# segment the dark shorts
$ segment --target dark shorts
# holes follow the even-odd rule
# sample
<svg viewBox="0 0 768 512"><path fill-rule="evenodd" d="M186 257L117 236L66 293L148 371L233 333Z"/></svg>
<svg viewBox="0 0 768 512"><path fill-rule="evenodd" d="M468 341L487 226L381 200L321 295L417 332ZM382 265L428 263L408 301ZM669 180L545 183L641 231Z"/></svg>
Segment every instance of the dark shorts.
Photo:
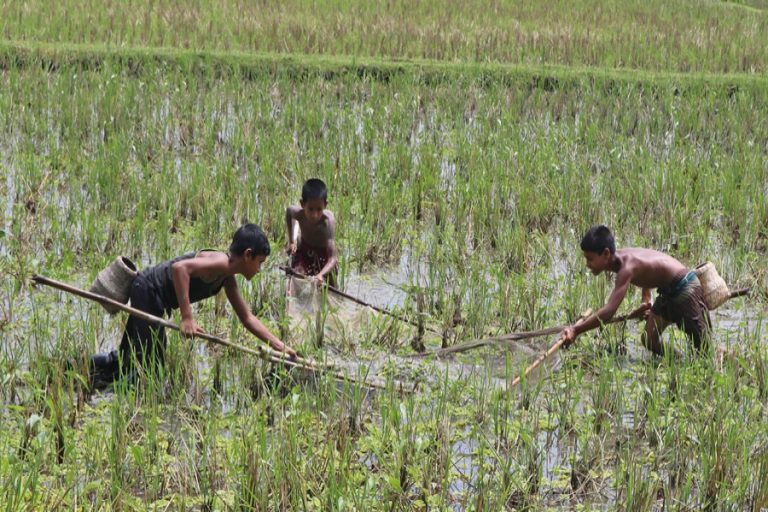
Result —
<svg viewBox="0 0 768 512"><path fill-rule="evenodd" d="M163 363L166 341L165 330L142 319L131 315L127 321L119 349L124 364L130 364L131 358L135 357L140 361L147 361L151 358L158 362ZM145 277L140 274L134 279L131 287L130 300L130 306L158 317L162 317L171 309L166 307L160 295Z"/></svg>
<svg viewBox="0 0 768 512"><path fill-rule="evenodd" d="M705 302L702 286L695 274L691 272L673 282L669 287L658 289L659 294L651 309L654 314L674 323L685 332L693 342L696 348L701 348L702 342L707 343L711 328L711 322L708 309Z"/></svg>
<svg viewBox="0 0 768 512"><path fill-rule="evenodd" d="M303 274L312 276L318 274L326 265L330 256L328 250L324 248L314 248L300 244L291 259L291 268ZM336 269L335 268L325 276L330 284L335 286Z"/></svg>

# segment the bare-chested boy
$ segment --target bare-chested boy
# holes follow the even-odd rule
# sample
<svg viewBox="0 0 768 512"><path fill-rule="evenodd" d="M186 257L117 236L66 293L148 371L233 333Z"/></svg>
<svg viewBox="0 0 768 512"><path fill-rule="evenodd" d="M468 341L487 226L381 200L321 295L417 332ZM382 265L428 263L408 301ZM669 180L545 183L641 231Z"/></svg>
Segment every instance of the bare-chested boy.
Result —
<svg viewBox="0 0 768 512"><path fill-rule="evenodd" d="M291 205L286 210L286 223L288 231L287 253L292 256L291 261L291 268L299 272L313 277L317 283L323 283L326 278L331 285L335 286L336 280L337 253L335 242L335 220L333 215L327 208L327 187L322 180L313 178L306 181L303 186L300 205ZM294 239L293 221L297 221L300 229L300 234L298 242Z"/></svg>
<svg viewBox="0 0 768 512"><path fill-rule="evenodd" d="M587 266L595 276L607 270L616 274L614 288L606 304L594 314L581 323L567 327L561 334L569 345L579 334L598 327L613 317L626 294L630 284L642 288L642 304L630 314L630 318L646 317L645 331L642 336L645 346L656 354L663 355L664 351L660 337L665 328L672 323L683 329L698 350L708 344L711 324L701 285L695 273L673 257L655 250L642 248L627 248L616 250L613 235L607 226L600 225L591 227L580 242ZM652 307L650 303L652 288L657 288L658 296Z"/></svg>

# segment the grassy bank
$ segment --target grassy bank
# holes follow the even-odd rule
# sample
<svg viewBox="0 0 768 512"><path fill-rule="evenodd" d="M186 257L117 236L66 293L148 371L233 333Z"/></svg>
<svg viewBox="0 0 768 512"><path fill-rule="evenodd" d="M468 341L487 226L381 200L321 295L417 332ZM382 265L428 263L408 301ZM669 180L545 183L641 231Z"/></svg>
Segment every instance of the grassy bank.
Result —
<svg viewBox="0 0 768 512"><path fill-rule="evenodd" d="M456 62L432 59L346 56L302 54L259 53L238 51L196 50L165 47L117 47L100 44L50 43L35 41L0 40L0 66L4 69L34 66L54 71L62 67L82 71L97 70L104 66L126 68L133 74L140 74L145 66L193 74L213 75L219 78L236 77L247 80L260 75L278 72L299 79L308 75L321 75L326 78L345 76L365 77L385 81L395 77L409 76L427 85L468 76L482 82L548 88L579 87L583 80L595 80L602 83L637 84L677 87L695 86L700 87L764 89L767 80L764 75L751 73L717 73L707 72L685 73L668 70L638 70L583 66L566 66L554 64L517 64L484 62Z"/></svg>
<svg viewBox="0 0 768 512"><path fill-rule="evenodd" d="M41 1L0 3L0 37L5 39L68 43L104 43L114 47L131 46L173 47L191 49L421 59L472 62L493 62L645 69L654 70L765 73L768 59L765 35L768 31L768 14L758 2L757 8L725 2L665 1L631 2L562 1L532 4L528 2L460 2L449 0L428 3L394 2L361 5L349 1L283 2L278 5L260 2L204 1L182 3L141 0L136 2L60 2L53 6Z"/></svg>

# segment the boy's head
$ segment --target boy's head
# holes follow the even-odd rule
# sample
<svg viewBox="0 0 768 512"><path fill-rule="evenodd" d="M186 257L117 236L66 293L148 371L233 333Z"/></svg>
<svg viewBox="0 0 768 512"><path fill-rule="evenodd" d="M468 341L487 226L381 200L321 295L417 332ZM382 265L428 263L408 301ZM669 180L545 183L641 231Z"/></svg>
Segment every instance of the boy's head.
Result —
<svg viewBox="0 0 768 512"><path fill-rule="evenodd" d="M613 235L608 227L604 225L597 225L590 228L583 237L581 243L581 249L586 260L586 264L593 274L598 275L609 267L613 259L615 252L615 243Z"/></svg>
<svg viewBox="0 0 768 512"><path fill-rule="evenodd" d="M324 210L327 205L327 188L324 182L319 179L313 178L306 181L302 188L301 205L305 213L306 217L316 223L320 221Z"/></svg>
<svg viewBox="0 0 768 512"><path fill-rule="evenodd" d="M302 203L311 200L322 200L323 202L327 202L327 188L325 183L321 180L316 178L306 180L302 188L302 195L301 199Z"/></svg>
<svg viewBox="0 0 768 512"><path fill-rule="evenodd" d="M248 223L240 227L234 234L229 250L231 256L243 257L246 263L246 268L243 274L249 280L260 270L261 264L265 261L271 250L267 237L261 229L256 224Z"/></svg>

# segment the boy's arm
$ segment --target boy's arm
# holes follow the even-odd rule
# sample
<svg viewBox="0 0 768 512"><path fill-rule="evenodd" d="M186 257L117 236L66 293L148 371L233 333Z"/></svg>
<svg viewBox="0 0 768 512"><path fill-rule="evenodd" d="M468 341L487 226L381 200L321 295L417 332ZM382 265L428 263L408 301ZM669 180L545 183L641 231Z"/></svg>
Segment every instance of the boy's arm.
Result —
<svg viewBox="0 0 768 512"><path fill-rule="evenodd" d="M651 308L651 289L647 288L643 288L642 291L641 303L640 306L631 312L628 316L629 319L634 319L643 317L647 311Z"/></svg>
<svg viewBox="0 0 768 512"><path fill-rule="evenodd" d="M328 241L328 259L325 265L321 270L315 277L318 281L323 282L325 276L333 270L337 263L336 248L335 241L332 239Z"/></svg>
<svg viewBox="0 0 768 512"><path fill-rule="evenodd" d="M285 352L291 357L296 357L296 352L278 338L252 314L245 301L242 297L240 293L234 276L229 276L224 282L225 292L230 303L244 327L258 338L270 344L276 350Z"/></svg>
<svg viewBox="0 0 768 512"><path fill-rule="evenodd" d="M288 254L293 254L296 250L296 244L294 238L293 222L296 218L297 214L301 211L301 208L294 205L291 205L286 208L285 220L286 218L287 236L287 243L286 250Z"/></svg>
<svg viewBox="0 0 768 512"><path fill-rule="evenodd" d="M612 318L626 295L630 284L631 276L631 272L619 272L616 277L616 282L613 290L606 304L595 313L582 322L570 326L562 331L561 336L565 338L566 344L570 344L579 335L585 332L600 326Z"/></svg>
<svg viewBox="0 0 768 512"><path fill-rule="evenodd" d="M189 295L190 277L197 277L206 272L218 272L226 270L226 265L227 261L226 256L222 257L197 257L174 262L171 267L173 282L182 319L180 329L183 335L188 336L193 336L198 333L206 333L195 321L192 312Z"/></svg>
<svg viewBox="0 0 768 512"><path fill-rule="evenodd" d="M338 261L335 240L335 219L332 214L328 213L328 226L329 238L327 242L328 254L328 258L326 263L324 266L316 276L316 278L322 282L325 276L334 269Z"/></svg>

